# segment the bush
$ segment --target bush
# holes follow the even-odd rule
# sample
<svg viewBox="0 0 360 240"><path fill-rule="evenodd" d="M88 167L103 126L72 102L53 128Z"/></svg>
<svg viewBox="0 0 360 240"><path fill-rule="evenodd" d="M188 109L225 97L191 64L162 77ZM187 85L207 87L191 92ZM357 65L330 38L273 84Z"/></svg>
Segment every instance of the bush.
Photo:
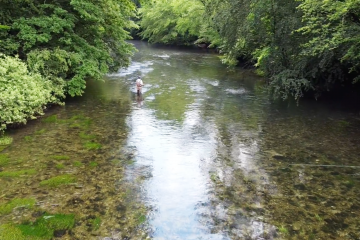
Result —
<svg viewBox="0 0 360 240"><path fill-rule="evenodd" d="M39 74L35 72L29 72L25 63L16 57L6 56L0 53L0 131L6 130L7 125L17 123L26 123L28 119L34 119L38 116L43 114L43 110L48 103L54 103L59 101L52 96L53 89L52 88L53 84L49 80L45 79Z"/></svg>

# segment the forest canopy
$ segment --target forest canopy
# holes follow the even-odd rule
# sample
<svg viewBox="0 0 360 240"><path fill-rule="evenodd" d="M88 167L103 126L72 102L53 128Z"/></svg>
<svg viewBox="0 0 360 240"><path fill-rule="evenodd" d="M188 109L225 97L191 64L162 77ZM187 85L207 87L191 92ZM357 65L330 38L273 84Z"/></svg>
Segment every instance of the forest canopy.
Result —
<svg viewBox="0 0 360 240"><path fill-rule="evenodd" d="M216 47L223 54L222 61L230 65L236 65L240 59L251 62L257 69L258 73L267 77L272 91L275 97L300 99L306 92L311 92L317 97L324 93L340 86L359 82L360 74L360 1L356 0L331 1L317 0L215 0L154 0L142 5L140 10L141 16L139 23L141 27L141 36L149 41L170 44L205 44L210 47Z"/></svg>
<svg viewBox="0 0 360 240"><path fill-rule="evenodd" d="M36 92L48 92L41 100L43 108L47 103L54 103L53 99L62 100L66 95L77 96L82 94L86 86L86 78L102 79L102 76L110 71L114 71L129 64L130 57L134 50L133 46L125 41L130 38L128 30L137 26L131 19L136 14L136 5L130 0L71 0L61 1L49 0L45 1L33 0L0 0L1 7L0 12L0 52L5 55L0 56L1 60L1 74L0 111L4 113L8 105L8 92L3 92L12 84L16 88L27 85L26 81L37 82L42 80L44 84L37 84ZM1 131L10 123L25 122L27 118L35 117L35 113L40 114L39 106L35 105L33 110L24 110L22 107L14 110L26 115L18 121L0 116ZM17 91L18 99L24 99L28 92ZM14 81L12 74L23 74L24 76ZM10 60L17 64L11 67L5 63ZM26 63L26 70L19 60Z"/></svg>

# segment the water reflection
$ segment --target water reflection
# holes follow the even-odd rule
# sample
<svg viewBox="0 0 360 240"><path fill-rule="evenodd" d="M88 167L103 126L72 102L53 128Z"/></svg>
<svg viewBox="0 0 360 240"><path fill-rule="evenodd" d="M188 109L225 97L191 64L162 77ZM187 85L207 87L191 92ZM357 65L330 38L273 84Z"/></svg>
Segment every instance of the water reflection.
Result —
<svg viewBox="0 0 360 240"><path fill-rule="evenodd" d="M145 82L149 83L141 111L133 111L127 122L132 130L128 145L137 148L136 164L151 169L152 177L144 182L144 197L150 209L149 222L153 239L328 239L330 234L334 240L346 236L350 239L356 239L358 222L353 214L339 215L344 211L355 211L360 194L355 192L358 181L353 168L344 173L338 170L325 174L322 169L315 169L289 164L298 163L330 164L339 159L331 154L337 155L341 152L349 157L341 159L341 164L355 164L358 148L356 135L359 131L359 122L351 114L337 110L330 112L326 105L300 106L290 103L270 103L268 96L257 77L247 71L233 72L220 65L216 56L200 53L174 50L170 48L151 48L137 43L141 53L134 58L134 66L117 74L123 82L141 72ZM329 202L321 192L327 185L333 188L332 195L337 196ZM347 203L352 199L351 210L345 210L341 195L348 194ZM149 64L151 61L151 71L143 71L135 66ZM315 198L323 205L334 209L329 210L313 204ZM345 220L347 224L340 224L339 219ZM342 190L341 184L347 188Z"/></svg>

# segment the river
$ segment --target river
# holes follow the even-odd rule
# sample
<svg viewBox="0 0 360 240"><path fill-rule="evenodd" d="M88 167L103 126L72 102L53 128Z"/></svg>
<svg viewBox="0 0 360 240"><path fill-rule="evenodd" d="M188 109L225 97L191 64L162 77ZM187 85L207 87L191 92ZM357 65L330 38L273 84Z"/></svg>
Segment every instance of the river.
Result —
<svg viewBox="0 0 360 240"><path fill-rule="evenodd" d="M158 239L209 240L246 239L251 240L278 239L360 239L360 198L359 185L360 171L359 154L360 114L356 107L334 102L300 101L299 105L291 101L274 101L269 98L264 81L251 71L239 68L231 69L221 64L218 55L202 50L157 46L151 46L143 42L133 41L138 50L129 67L108 75L103 82L90 81L83 97L70 100L62 107L51 107L41 119L30 121L26 126L7 132L14 142L2 151L0 157L0 239L81 239ZM136 95L134 83L138 76L142 77L145 85L141 96Z"/></svg>

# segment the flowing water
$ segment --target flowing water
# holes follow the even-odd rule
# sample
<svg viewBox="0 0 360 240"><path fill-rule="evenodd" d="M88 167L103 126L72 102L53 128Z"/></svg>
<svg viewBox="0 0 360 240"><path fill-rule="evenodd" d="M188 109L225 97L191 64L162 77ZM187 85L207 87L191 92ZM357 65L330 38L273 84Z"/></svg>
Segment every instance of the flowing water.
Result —
<svg viewBox="0 0 360 240"><path fill-rule="evenodd" d="M52 107L43 118L29 123L24 127L10 131L13 143L1 152L0 165L0 239L51 239L29 229L39 225L40 219L53 228L52 234L59 239L204 239L210 239L360 239L360 163L359 154L360 113L355 107L327 102L302 101L298 107L296 103L270 101L262 80L249 70L227 68L221 64L217 55L203 51L154 46L134 41L135 46L139 49L128 68L107 76L104 82L90 82L84 96L67 102L65 107ZM60 216L54 214L62 214L71 220L68 225L50 224L45 221ZM145 84L141 96L135 95L135 78L141 76Z"/></svg>

